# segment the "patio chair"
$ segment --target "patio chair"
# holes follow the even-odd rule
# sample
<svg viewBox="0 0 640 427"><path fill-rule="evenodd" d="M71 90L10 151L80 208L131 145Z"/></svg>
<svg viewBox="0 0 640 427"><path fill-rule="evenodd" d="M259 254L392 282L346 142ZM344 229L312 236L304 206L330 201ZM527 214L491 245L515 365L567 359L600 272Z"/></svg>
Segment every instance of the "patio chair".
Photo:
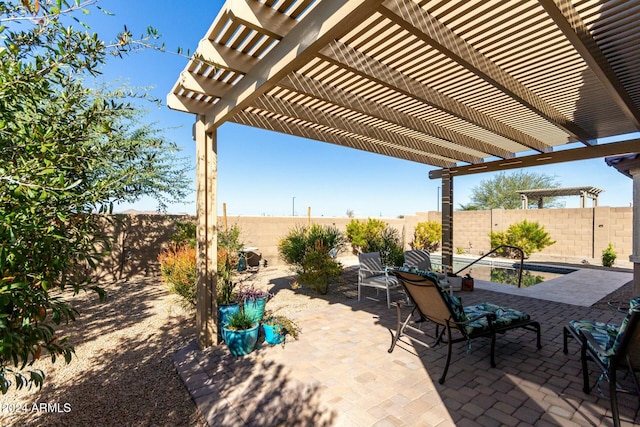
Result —
<svg viewBox="0 0 640 427"><path fill-rule="evenodd" d="M404 266L417 269L417 270L433 272L437 276L441 285L449 289L450 293L453 291L461 291L461 286L456 289L453 288L452 284L447 279L446 274L433 271L430 254L427 250L409 250L404 252L404 257L405 259Z"/></svg>
<svg viewBox="0 0 640 427"><path fill-rule="evenodd" d="M402 267L392 271L414 305L410 314L403 319L400 303L396 303L397 315L397 325L395 335L392 331L392 341L389 353L393 351L397 343L404 336L414 342L430 348L446 341L448 349L444 371L439 380L440 385L444 383L450 363L453 343L466 341L470 352L472 338L487 337L491 339L490 358L491 368L496 366L494 354L496 334L505 332L510 329L521 328L537 332L537 348L541 349L540 324L532 320L528 314L487 302L471 306L463 307L459 298L448 294L438 283L438 279L433 273ZM421 329L424 318L435 324L435 335L431 336ZM405 334L410 331L436 340L430 344L417 337ZM419 318L419 323L412 323L413 318Z"/></svg>
<svg viewBox="0 0 640 427"><path fill-rule="evenodd" d="M617 392L636 394L640 397L640 388L636 374L640 372L640 298L635 298L630 301L630 309L621 324L610 324L588 320L571 320L563 331L564 344L563 349L564 353L568 354L567 339L570 335L581 343L581 357L583 380L583 390L586 394L591 392L587 360L592 360L602 372L596 382L597 386L603 377L608 379L612 416L615 427L620 426L619 411L617 401ZM618 370L626 370L630 377L630 387L622 387L617 378ZM634 420L639 410L635 410Z"/></svg>
<svg viewBox="0 0 640 427"><path fill-rule="evenodd" d="M390 293L390 289L398 287L398 281L393 275L389 275L388 270L382 264L379 251L370 253L359 253L358 291L358 302L361 298L361 287L371 287L376 288L376 292L382 289L386 291L387 305L391 309Z"/></svg>

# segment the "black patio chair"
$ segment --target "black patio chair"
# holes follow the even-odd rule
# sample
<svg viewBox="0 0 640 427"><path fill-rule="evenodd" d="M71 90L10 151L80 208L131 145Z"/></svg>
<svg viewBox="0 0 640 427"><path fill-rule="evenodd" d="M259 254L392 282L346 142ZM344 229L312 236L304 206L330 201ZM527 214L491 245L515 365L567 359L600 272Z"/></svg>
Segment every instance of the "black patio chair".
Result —
<svg viewBox="0 0 640 427"><path fill-rule="evenodd" d="M596 382L596 386L603 377L608 379L611 408L614 426L619 427L620 423L619 411L617 401L617 393L631 393L640 396L640 388L637 376L640 371L640 298L635 298L630 301L630 308L625 318L620 325L587 320L573 320L565 327L563 332L564 344L563 349L564 353L568 354L567 339L572 335L581 345L581 357L583 380L583 389L584 393L590 393L591 389L589 380L588 361L593 361L602 372ZM617 373L621 370L625 370L630 377L630 386L622 386L617 379ZM637 417L640 401L633 418Z"/></svg>
<svg viewBox="0 0 640 427"><path fill-rule="evenodd" d="M393 351L397 343L404 336L413 341L429 348L434 347L445 341L448 348L445 369L438 383L443 384L451 361L452 344L466 340L470 349L472 339L479 337L487 337L491 339L490 360L491 367L496 367L494 354L496 334L517 328L523 328L537 333L537 348L541 349L540 324L532 320L528 314L487 302L463 308L458 297L448 294L438 283L438 278L432 273L403 267L391 270L398 280L413 304L413 308L407 317L403 318L401 310L401 303L395 303L397 312L397 325L395 334L392 333L392 341L389 353ZM435 324L435 335L430 336L421 329L425 320ZM407 331L435 339L434 343L430 344L415 336L408 335Z"/></svg>

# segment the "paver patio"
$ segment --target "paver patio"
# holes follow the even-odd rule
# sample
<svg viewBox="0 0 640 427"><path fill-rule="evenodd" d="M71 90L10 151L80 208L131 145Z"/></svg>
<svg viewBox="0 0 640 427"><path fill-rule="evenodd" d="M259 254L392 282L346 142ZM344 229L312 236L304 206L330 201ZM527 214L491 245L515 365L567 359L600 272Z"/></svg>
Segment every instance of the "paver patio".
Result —
<svg viewBox="0 0 640 427"><path fill-rule="evenodd" d="M481 289L460 294L465 305L488 301L528 312L541 323L543 348L536 350L534 333L515 330L497 338L496 349L497 368L489 368L489 341L481 339L473 341L471 354L466 354L466 344L455 344L451 367L444 386L437 383L445 362L446 346L428 349L403 344L390 355L387 351L391 339L390 328L395 328L396 310L387 310L385 302L366 299L323 305L295 316L303 331L299 340L286 343L286 347L264 347L247 356L236 360L223 345L202 351L193 343L176 354L175 363L196 404L211 426L280 426L284 425L333 426L558 426L612 426L608 395L601 396L595 388L590 395L583 393L578 345L571 342L568 356L562 353L562 327L571 319L586 318L619 323L625 314L612 310L602 310ZM623 425L632 425L637 399L622 394L620 404ZM593 371L591 377L594 382L598 375Z"/></svg>

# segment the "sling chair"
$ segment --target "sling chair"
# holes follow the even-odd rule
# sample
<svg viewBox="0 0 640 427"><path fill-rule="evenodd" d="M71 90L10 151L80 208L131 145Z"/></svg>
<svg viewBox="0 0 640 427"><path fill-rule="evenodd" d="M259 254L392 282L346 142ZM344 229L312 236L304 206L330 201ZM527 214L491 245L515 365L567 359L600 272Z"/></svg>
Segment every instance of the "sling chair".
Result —
<svg viewBox="0 0 640 427"><path fill-rule="evenodd" d="M628 313L620 325L587 320L571 320L563 332L564 343L563 352L568 354L567 339L570 335L581 343L581 356L583 380L583 389L584 393L590 393L591 389L589 382L588 360L593 361L598 367L602 373L597 380L597 385L603 377L608 380L612 416L615 427L620 427L619 411L617 401L617 392L636 394L640 397L640 388L636 374L640 372L640 298L635 298L630 301ZM630 377L631 387L622 387L617 380L617 374L618 370L626 370Z"/></svg>
<svg viewBox="0 0 640 427"><path fill-rule="evenodd" d="M438 278L433 273L404 267L391 269L411 301L413 308L407 317L403 319L400 303L395 303L397 312L397 325L395 335L392 331L392 343L388 351L391 353L399 340L404 336L412 341L430 348L446 342L448 348L445 367L439 383L443 385L450 363L453 343L466 341L470 350L471 340L478 337L487 337L491 339L490 358L491 368L496 366L494 355L496 334L512 329L519 328L535 331L537 335L537 348L541 349L540 324L532 320L528 314L487 302L463 308L458 297L448 294L438 283ZM425 320L436 324L435 335L431 336L419 328ZM435 339L434 344L429 344L414 336L405 333L409 331ZM418 317L418 322L411 321Z"/></svg>

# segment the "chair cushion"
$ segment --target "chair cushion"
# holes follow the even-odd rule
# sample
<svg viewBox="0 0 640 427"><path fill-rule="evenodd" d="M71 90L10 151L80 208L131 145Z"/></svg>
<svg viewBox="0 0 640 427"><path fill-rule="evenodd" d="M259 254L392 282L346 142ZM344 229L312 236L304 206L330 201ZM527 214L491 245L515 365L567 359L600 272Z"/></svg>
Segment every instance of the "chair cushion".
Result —
<svg viewBox="0 0 640 427"><path fill-rule="evenodd" d="M620 328L620 324L610 324L588 320L570 320L569 325L579 334L582 332L588 332L594 339L600 348L608 355L614 354L611 352ZM598 356L601 361L606 365L608 364L608 357L602 356ZM595 351L590 343L589 346ZM595 354L599 354L597 350Z"/></svg>
<svg viewBox="0 0 640 427"><path fill-rule="evenodd" d="M486 313L495 313L496 319L493 323L496 328L500 328L507 327L515 323L523 322L531 320L529 314L505 307L503 307L487 302L475 305L464 307L464 313L467 319ZM468 335L471 335L489 330L488 318L484 317L465 325L465 330Z"/></svg>
<svg viewBox="0 0 640 427"><path fill-rule="evenodd" d="M430 278L433 282L437 284L441 295L445 301L451 308L454 318L453 320L457 322L463 322L467 319L460 298L454 295L450 295L442 286L436 273L430 271L420 270L413 267L402 266L393 269L399 271L418 275L426 278Z"/></svg>
<svg viewBox="0 0 640 427"><path fill-rule="evenodd" d="M605 366L608 366L610 357L617 352L621 342L621 339L627 327L628 321L633 311L640 311L640 298L636 297L630 301L630 307L627 315L623 320L621 324L608 324L601 322L586 320L573 320L568 323L576 332L588 332L594 339L600 351L594 348L590 342L588 344Z"/></svg>

